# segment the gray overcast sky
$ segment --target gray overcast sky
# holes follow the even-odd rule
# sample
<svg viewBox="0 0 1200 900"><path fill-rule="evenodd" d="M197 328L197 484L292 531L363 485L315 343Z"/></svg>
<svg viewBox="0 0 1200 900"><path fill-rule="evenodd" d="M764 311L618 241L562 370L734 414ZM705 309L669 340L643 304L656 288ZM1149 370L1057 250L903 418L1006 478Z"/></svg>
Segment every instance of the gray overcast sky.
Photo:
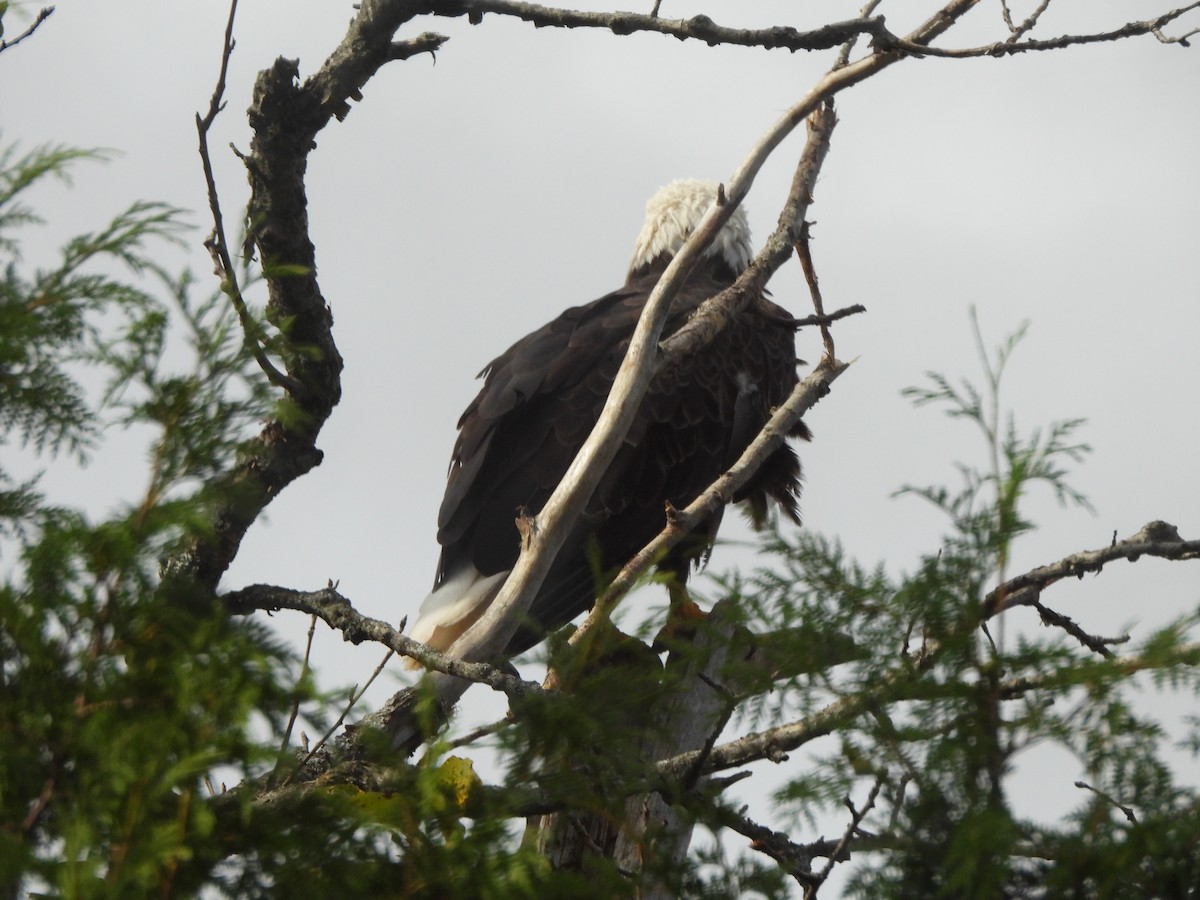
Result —
<svg viewBox="0 0 1200 900"><path fill-rule="evenodd" d="M816 194L814 250L828 307L863 302L870 313L837 326L839 354L858 361L808 419L817 437L804 451L806 525L841 538L858 558L904 571L935 545L944 524L916 500L890 498L900 484L945 480L956 458L982 463L983 448L965 426L910 406L898 393L928 371L978 375L966 310L974 304L992 346L1028 318L1033 329L1014 359L1006 394L1024 428L1081 415L1095 453L1074 478L1099 515L1033 497L1030 510L1043 529L1018 543L1014 572L1132 533L1151 518L1170 520L1189 538L1200 534L1198 239L1200 235L1200 50L1139 39L1002 60L906 61L838 99L841 121ZM827 67L830 56L696 45L661 36L550 30L488 16L480 27L449 19L417 21L401 37L432 29L452 38L435 60L423 56L384 68L345 121L323 131L309 168L310 216L323 289L346 364L343 401L321 437L325 465L286 491L251 532L225 586L264 581L311 589L333 578L363 612L394 621L413 611L430 586L436 560L434 524L457 415L476 390L473 374L506 345L567 306L585 302L621 284L647 196L675 176L728 179L755 140ZM212 91L226 12L222 3L62 1L37 36L0 58L4 141L112 147L123 154L109 165L79 167L73 189L42 190L35 203L51 223L29 248L34 263L72 233L97 226L134 198L160 199L194 210L198 229L187 262L204 275L211 268L200 245L207 219L193 120ZM227 144L249 145L245 115L255 74L279 55L299 58L302 77L312 73L341 37L353 8L324 0L243 0L224 113L213 137L227 220L245 203L245 180ZM1104 634L1141 621L1135 637L1200 599L1200 577L1184 566L1146 561L1053 590L1052 604ZM663 16L709 15L725 25L807 25L854 16L859 3L665 1ZM56 472L52 486L100 510L142 488L141 451L126 440L79 477ZM1164 11L1172 0L1058 2L1039 35L1114 27ZM766 166L746 204L760 239L772 228L802 140L797 135ZM325 634L315 654L329 681L361 681L379 656ZM944 46L1002 38L998 2L984 2ZM776 299L802 316L809 304L794 263L772 284ZM904 0L882 6L894 32L910 28L938 4ZM1066 805L1077 801L1068 773L1043 789ZM819 341L803 333L800 354L816 361ZM298 640L307 623L276 617ZM713 567L748 558L719 550ZM481 715L496 714L497 701L484 697Z"/></svg>

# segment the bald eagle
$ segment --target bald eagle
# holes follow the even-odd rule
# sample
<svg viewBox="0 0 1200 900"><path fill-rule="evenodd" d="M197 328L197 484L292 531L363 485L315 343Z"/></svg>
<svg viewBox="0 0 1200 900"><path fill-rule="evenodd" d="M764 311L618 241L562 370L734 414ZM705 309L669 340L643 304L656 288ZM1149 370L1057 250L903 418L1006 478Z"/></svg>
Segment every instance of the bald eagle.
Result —
<svg viewBox="0 0 1200 900"><path fill-rule="evenodd" d="M461 416L438 521L441 554L432 593L425 599L409 636L444 651L486 610L518 557L520 541L515 521L520 513L536 514L547 500L598 419L643 307L668 263L717 198L717 183L682 179L665 186L650 200L624 287L585 305L574 307L516 342L482 370L483 387ZM681 508L692 501L737 459L796 383L795 320L782 308L761 295L746 311L730 320L709 349L659 373L650 385L631 428L583 513L572 529L505 654L520 653L592 606L599 585L665 527L665 503ZM748 219L739 207L707 249L674 299L663 337L682 327L700 304L732 284L752 258ZM769 500L797 523L801 463L786 443L773 453L735 500L745 502L754 525L762 526ZM720 518L718 514L658 564L682 580L713 544ZM807 440L808 428L799 422L790 435Z"/></svg>

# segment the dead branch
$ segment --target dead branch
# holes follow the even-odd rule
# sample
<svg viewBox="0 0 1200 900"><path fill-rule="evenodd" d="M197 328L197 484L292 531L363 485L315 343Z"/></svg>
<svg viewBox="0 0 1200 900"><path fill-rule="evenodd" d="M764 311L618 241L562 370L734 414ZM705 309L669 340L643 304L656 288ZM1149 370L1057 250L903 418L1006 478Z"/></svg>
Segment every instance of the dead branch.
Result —
<svg viewBox="0 0 1200 900"><path fill-rule="evenodd" d="M794 245L809 289L816 316L822 322L819 326L824 348L824 359L836 359L835 345L830 331L825 321L824 305L819 285L819 280L811 254L810 225L806 220L801 227L801 233Z"/></svg>
<svg viewBox="0 0 1200 900"><path fill-rule="evenodd" d="M321 590L306 592L267 584L255 584L221 595L220 600L232 614L243 615L258 611L272 612L289 609L316 616L342 635L344 640L354 644L369 642L377 643L399 654L412 657L428 668L473 683L484 684L511 697L543 692L540 684L522 680L486 663L464 661L441 653L406 636L388 623L359 613L345 597L332 584Z"/></svg>
<svg viewBox="0 0 1200 900"><path fill-rule="evenodd" d="M750 734L713 747L699 768L705 773L743 766L758 760L785 761L788 753L818 738L829 734L870 710L896 701L921 699L924 694L914 688L920 677L944 653L945 644L930 644L918 665L896 668L874 682L870 688L842 697L803 719ZM1173 666L1194 666L1200 664L1200 642L1180 646L1169 659L1136 655L1089 662L1089 666L1106 666L1114 676L1126 677L1141 671L1154 671ZM1081 667L1071 666L1039 677L1014 679L999 684L997 694L1002 699L1013 699L1035 690L1050 690L1079 685ZM680 777L681 773L692 770L700 762L699 754L692 752L659 761L655 767L659 775L668 780Z"/></svg>
<svg viewBox="0 0 1200 900"><path fill-rule="evenodd" d="M643 14L628 12L586 12L511 0L444 0L431 3L429 11L435 15L447 17L467 16L471 24L480 24L485 14L515 17L539 27L604 29L621 36L639 32L659 33L683 40L699 40L711 46L723 44L770 49L786 49L792 52L832 49L855 37L866 34L885 40L889 37L882 17L856 19L828 24L809 31L802 31L785 25L759 29L738 29L721 26L705 15L697 15L687 19L662 19L654 12Z"/></svg>
<svg viewBox="0 0 1200 900"><path fill-rule="evenodd" d="M869 811L874 807L883 784L883 777L876 779L865 804L860 810L856 808L848 796L844 801L851 813L851 819L821 872L817 873L811 883L806 886L803 900L811 900L816 897L818 891L828 878L834 866L841 858L858 832L860 826Z"/></svg>
<svg viewBox="0 0 1200 900"><path fill-rule="evenodd" d="M1084 781L1075 781L1073 786L1090 791L1095 794L1100 798L1121 811L1127 820L1134 825L1138 825L1138 819L1132 808L1122 804L1109 794L1096 788Z"/></svg>
<svg viewBox="0 0 1200 900"><path fill-rule="evenodd" d="M1134 563L1144 555L1173 560L1200 559L1200 541L1185 541L1180 538L1175 527L1159 520L1148 524L1133 536L1100 549L1075 553L1056 562L1036 569L1008 580L996 587L984 597L982 609L984 619L989 618L1012 606L1033 605L1040 599L1043 590L1058 581L1070 577L1081 578L1088 573L1101 571L1106 564L1118 559L1126 559Z"/></svg>
<svg viewBox="0 0 1200 900"><path fill-rule="evenodd" d="M1098 667L1103 667L1115 677L1125 678L1143 671L1155 671L1174 666L1194 667L1200 664L1200 642L1181 644L1165 659L1160 655L1149 656L1138 654L1122 656L1111 656L1103 660L1087 659L1074 666L1065 666L1043 675L1011 679L1000 683L996 692L1001 700L1012 700L1037 690L1061 690L1079 685L1082 678L1094 674Z"/></svg>
<svg viewBox="0 0 1200 900"><path fill-rule="evenodd" d="M278 370L262 350L261 328L249 313L238 282L236 270L226 237L219 197L208 144L208 135L217 116L225 106L223 101L229 64L235 45L233 34L238 0L231 0L225 33L218 79L205 115L196 114L195 119L199 143L199 148L210 211L213 218L213 230L204 245L209 251L214 264L214 272L220 280L222 290L230 299L243 330L243 338L259 366L271 383L296 395L301 389L300 384Z"/></svg>
<svg viewBox="0 0 1200 900"><path fill-rule="evenodd" d="M55 7L50 6L42 8L28 28L14 39L9 41L0 38L0 53L20 43L32 35L55 11Z"/></svg>
<svg viewBox="0 0 1200 900"><path fill-rule="evenodd" d="M402 61L423 53L429 53L436 61L436 52L448 39L447 37L433 32L424 32L414 38L391 43L388 48L388 61Z"/></svg>
<svg viewBox="0 0 1200 900"><path fill-rule="evenodd" d="M1086 632L1071 618L1046 607L1040 601L1036 601L1031 604L1038 612L1043 623L1049 626L1058 627L1077 639L1084 646L1102 656L1110 659L1115 654L1108 648L1113 645L1124 643L1130 640L1130 635L1124 635L1113 638L1105 638Z"/></svg>
<svg viewBox="0 0 1200 900"><path fill-rule="evenodd" d="M812 862L820 857L831 858L836 850L839 842L823 839L807 844L796 844L786 834L772 830L742 815L721 820L721 824L750 839L750 848L769 857L803 888L813 883ZM849 859L849 853L843 850L842 859Z"/></svg>
<svg viewBox="0 0 1200 900"><path fill-rule="evenodd" d="M1066 35L1044 40L1020 40L1019 38L1036 24L1036 16L1020 24L1010 38L1004 41L978 47L949 49L918 46L907 40L896 38L890 49L927 56L954 59L976 58L986 56L999 57L1010 56L1022 53L1061 50L1069 47L1116 41L1146 35L1153 35L1162 43L1177 43L1187 48L1189 38L1200 32L1200 28L1193 29L1177 37L1168 37L1163 31L1164 27L1190 12L1200 8L1200 2L1194 2L1151 19L1131 22L1111 31L1076 35Z"/></svg>

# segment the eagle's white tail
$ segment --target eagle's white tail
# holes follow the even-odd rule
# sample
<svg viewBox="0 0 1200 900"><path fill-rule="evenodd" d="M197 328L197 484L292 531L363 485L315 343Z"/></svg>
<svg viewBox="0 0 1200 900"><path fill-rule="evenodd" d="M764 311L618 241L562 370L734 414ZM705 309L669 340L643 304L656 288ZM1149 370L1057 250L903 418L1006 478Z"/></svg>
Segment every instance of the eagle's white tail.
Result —
<svg viewBox="0 0 1200 900"><path fill-rule="evenodd" d="M509 572L505 570L487 577L469 565L450 575L424 599L420 607L416 621L409 630L407 636L441 651L447 650L481 615L498 592ZM409 669L420 668L416 661L409 659L404 664Z"/></svg>

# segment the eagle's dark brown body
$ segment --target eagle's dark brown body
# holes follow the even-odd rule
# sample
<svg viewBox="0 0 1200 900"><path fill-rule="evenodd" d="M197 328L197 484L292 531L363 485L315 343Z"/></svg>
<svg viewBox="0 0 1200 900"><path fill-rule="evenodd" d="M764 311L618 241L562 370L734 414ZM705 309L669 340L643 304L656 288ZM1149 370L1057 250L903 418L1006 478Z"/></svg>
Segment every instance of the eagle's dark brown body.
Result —
<svg viewBox="0 0 1200 900"><path fill-rule="evenodd" d="M519 511L539 512L597 420L644 305L672 254L665 252L634 270L623 288L586 305L573 308L514 344L485 368L483 389L462 415L437 527L442 553L434 592L427 601L413 636L443 648L481 613L518 557L519 537L515 522ZM708 350L662 370L651 383L630 430L582 516L571 530L508 653L520 652L590 607L595 597L598 576L609 575L665 527L665 503L684 508L735 461L797 381L793 319L765 297L744 313L731 319ZM794 451L785 445L775 452L737 499L746 501L759 520L770 498L796 520L800 465ZM664 336L679 329L700 304L732 283L737 273L727 258L709 255L699 262L674 300ZM664 563L684 578L691 560L702 554L716 534L716 521ZM465 585L477 585L478 601L439 617ZM802 423L793 436L808 437Z"/></svg>

